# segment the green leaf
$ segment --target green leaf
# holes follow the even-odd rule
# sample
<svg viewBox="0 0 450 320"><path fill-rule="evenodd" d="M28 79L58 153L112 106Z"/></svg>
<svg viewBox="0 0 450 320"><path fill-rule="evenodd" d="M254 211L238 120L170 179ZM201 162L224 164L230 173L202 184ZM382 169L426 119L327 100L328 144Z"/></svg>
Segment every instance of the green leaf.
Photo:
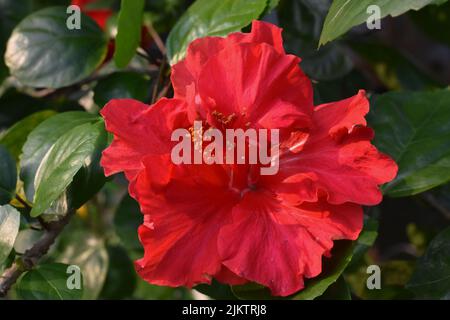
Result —
<svg viewBox="0 0 450 320"><path fill-rule="evenodd" d="M14 198L15 194L17 179L17 171L16 164L14 160L10 154L5 148L0 145L0 205L7 204Z"/></svg>
<svg viewBox="0 0 450 320"><path fill-rule="evenodd" d="M34 197L35 190L34 183L37 171L47 153L62 135L71 129L84 124L98 121L98 116L84 112L74 111L58 114L49 118L37 126L29 135L22 149L22 153L20 166L21 170L20 175L21 179L24 183L24 186L27 199L32 200Z"/></svg>
<svg viewBox="0 0 450 320"><path fill-rule="evenodd" d="M420 193L450 181L450 107L450 90L445 89L431 92L392 92L375 97L371 109L369 120L370 125L375 129L376 135L374 143L381 151L386 153L394 158L399 166L399 171L396 179L384 186L384 193L390 196L397 197L408 196Z"/></svg>
<svg viewBox="0 0 450 320"><path fill-rule="evenodd" d="M184 58L188 45L195 39L208 36L225 36L232 32L238 31L250 24L252 20L258 19L266 7L266 0L237 0L233 1L213 0L197 0L189 8L178 21L169 34L167 41L167 53L171 66Z"/></svg>
<svg viewBox="0 0 450 320"><path fill-rule="evenodd" d="M297 294L293 296L293 299L298 300L312 300L322 295L327 289L331 285L337 281L351 260L353 253L355 243L350 241L336 241L332 251L330 259L324 258L323 271L318 277L306 280L305 283L305 288Z"/></svg>
<svg viewBox="0 0 450 320"><path fill-rule="evenodd" d="M8 70L5 64L3 58L5 51L6 47L6 43L13 29L20 21L23 18L31 11L31 0L24 0L20 1L12 0L0 0L0 85L3 80L8 74Z"/></svg>
<svg viewBox="0 0 450 320"><path fill-rule="evenodd" d="M377 238L378 234L378 228L379 224L377 219L373 218L374 217L365 216L363 229L360 234L357 240L357 248L359 244L360 245L366 246L368 247L372 246L375 242Z"/></svg>
<svg viewBox="0 0 450 320"><path fill-rule="evenodd" d="M334 0L330 8L324 24L319 43L321 45L333 40L346 32L352 27L366 22L371 14L367 13L367 8L372 5L376 5L379 6L381 13L381 18L390 15L394 17L402 14L410 10L418 10L429 4L442 4L447 0L415 0L403 1L381 0Z"/></svg>
<svg viewBox="0 0 450 320"><path fill-rule="evenodd" d="M85 160L83 165L74 178L67 192L69 197L71 206L74 208L79 208L95 195L103 186L106 183L107 179L104 174L103 166L101 168L100 161L103 150L107 148L108 144L110 143L108 134L104 128L104 123L100 122L94 126L93 130L96 131L97 138L95 140L93 150Z"/></svg>
<svg viewBox="0 0 450 320"><path fill-rule="evenodd" d="M7 268L11 266L14 261L15 257L15 255L10 253L8 257L2 262L0 262L0 274L4 274L3 273Z"/></svg>
<svg viewBox="0 0 450 320"><path fill-rule="evenodd" d="M141 29L144 5L145 4L145 0L135 0L131 1L125 0L121 0L121 7L118 18L118 27L117 36L115 42L115 47L114 60L117 67L122 68L126 67L135 54L140 42L141 36Z"/></svg>
<svg viewBox="0 0 450 320"><path fill-rule="evenodd" d="M4 146L14 157L17 162L21 153L22 148L25 143L27 138L31 131L35 128L42 122L56 113L50 110L45 110L43 111L34 113L16 123L10 128L6 131L4 135L0 138L0 144Z"/></svg>
<svg viewBox="0 0 450 320"><path fill-rule="evenodd" d="M65 251L58 257L57 261L68 264L76 265L81 269L83 276L84 290L82 298L88 300L92 300L97 299L102 289L107 275L109 260L107 251L104 244L104 241L86 232L73 232L70 236L70 240L65 247Z"/></svg>
<svg viewBox="0 0 450 320"><path fill-rule="evenodd" d="M73 84L87 77L94 72L104 59L107 48L107 38L98 25L90 18L82 13L80 29L69 30L66 25L67 18L66 7L51 7L35 12L24 19L14 30L8 42L5 57L6 64L9 68L11 74L17 78L22 84L33 87L59 88Z"/></svg>
<svg viewBox="0 0 450 320"><path fill-rule="evenodd" d="M27 250L31 249L34 244L40 239L43 234L43 231L39 230L29 229L26 229L19 231L14 243L14 251L18 254L24 254Z"/></svg>
<svg viewBox="0 0 450 320"><path fill-rule="evenodd" d="M94 100L97 105L101 107L113 99L124 98L129 98L145 102L149 100L151 92L151 82L149 77L135 72L117 72L98 82L94 90Z"/></svg>
<svg viewBox="0 0 450 320"><path fill-rule="evenodd" d="M301 66L307 75L314 79L321 80L331 80L339 78L349 73L353 67L352 61L344 47L341 43L333 43L319 49L317 49L317 42L320 36L320 30L326 15L330 2L329 0L294 0L290 1L282 1L278 9L278 13L280 25L283 29L284 44L287 52L295 54L302 58Z"/></svg>
<svg viewBox="0 0 450 320"><path fill-rule="evenodd" d="M37 172L35 182L36 193L34 199L34 204L30 214L34 217L38 216L51 206L52 203L59 198L70 184L76 174L82 167L90 155L94 153L97 141L102 133L103 123L95 124L88 123L76 127L61 136L45 156Z"/></svg>
<svg viewBox="0 0 450 320"><path fill-rule="evenodd" d="M123 299L131 297L136 287L136 274L133 263L125 250L120 246L111 246L107 248L109 259L109 266L104 286L99 297L102 299Z"/></svg>
<svg viewBox="0 0 450 320"><path fill-rule="evenodd" d="M340 276L336 282L329 286L325 292L317 299L320 300L352 300L351 298L351 294L350 289L345 280L343 276Z"/></svg>
<svg viewBox="0 0 450 320"><path fill-rule="evenodd" d="M268 12L269 12L274 9L279 5L280 0L268 0L268 4L267 8Z"/></svg>
<svg viewBox="0 0 450 320"><path fill-rule="evenodd" d="M415 293L417 298L434 299L450 299L450 228L447 228L436 236L429 245L424 255L418 260L415 271L406 287Z"/></svg>
<svg viewBox="0 0 450 320"><path fill-rule="evenodd" d="M280 1L281 0L267 0L267 4L265 9L264 10L260 15L260 17L263 17L269 14L279 5Z"/></svg>
<svg viewBox="0 0 450 320"><path fill-rule="evenodd" d="M50 264L43 264L38 266L34 269L26 273L19 281L16 288L16 291L20 299L31 300L69 300L80 299L83 293L83 289L69 289L67 283L68 277L71 276L67 272L68 265L57 263L52 263Z"/></svg>
<svg viewBox="0 0 450 320"><path fill-rule="evenodd" d="M9 205L0 206L0 265L5 261L10 253L19 230L20 222L20 213L16 209Z"/></svg>

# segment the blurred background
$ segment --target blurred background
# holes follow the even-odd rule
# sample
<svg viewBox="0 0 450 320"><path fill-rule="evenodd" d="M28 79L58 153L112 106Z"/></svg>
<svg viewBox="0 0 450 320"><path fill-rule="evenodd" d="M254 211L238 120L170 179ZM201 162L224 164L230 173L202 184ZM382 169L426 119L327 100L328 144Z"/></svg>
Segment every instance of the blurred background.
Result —
<svg viewBox="0 0 450 320"><path fill-rule="evenodd" d="M331 1L325 0L281 0L274 9L265 11L261 19L278 25L284 29L283 36L286 50L302 58L301 66L313 82L316 104L347 98L357 93L358 89L366 89L371 98L389 91L429 91L448 87L450 80L450 1L438 6L427 6L419 11L412 10L395 18L387 17L381 21L381 30L368 30L365 24L353 28L343 36L318 48L320 35ZM17 122L39 112L42 120L56 112L80 110L96 114L111 98L133 98L149 104L160 96L172 96L169 78L170 68L163 69L166 40L171 30L193 1L183 0L146 0L139 48L125 68L118 68L113 59L120 1L99 0L95 1L72 1L95 21L107 37L107 52L98 54L95 70L83 78L62 87L27 85L20 81L20 76L34 82L35 74L12 76L4 60L0 61L0 137L4 137ZM84 299L179 299L206 298L212 289L204 286L194 290L153 286L140 279L134 271L133 262L144 254L137 236L137 229L142 219L137 203L128 196L125 177L117 176L107 181L99 192L77 210L75 215L43 261L76 264L82 269L85 287L83 294ZM387 196L381 205L366 210L366 237L343 276L353 299L404 299L415 297L405 286L412 276L418 258L422 256L433 238L450 225L450 184L444 185L412 196L397 198ZM34 12L50 6L69 6L71 1L60 0L36 0L24 1L0 0L0 56L4 56L11 33L20 21ZM27 206L16 199L12 203L22 211L20 230L12 252L0 271L12 262L16 254L23 254L43 234L33 218L27 218ZM382 270L382 290L367 290L367 265L378 264ZM92 58L74 55L59 62L51 61L47 63L75 64L82 69ZM7 298L33 298L32 291L12 289ZM215 297L231 297L227 287L214 283ZM3 138L3 144L20 155L21 145L9 144Z"/></svg>

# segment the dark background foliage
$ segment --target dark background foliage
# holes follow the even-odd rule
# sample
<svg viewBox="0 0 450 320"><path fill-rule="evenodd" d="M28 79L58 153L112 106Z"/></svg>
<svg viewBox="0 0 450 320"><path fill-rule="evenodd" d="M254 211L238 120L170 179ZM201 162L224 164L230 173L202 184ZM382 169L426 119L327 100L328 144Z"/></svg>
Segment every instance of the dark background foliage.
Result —
<svg viewBox="0 0 450 320"><path fill-rule="evenodd" d="M257 285L228 287L215 282L211 286L201 285L194 290L151 286L136 276L132 261L143 255L136 231L142 219L137 203L127 195L125 180L121 175L106 180L99 165L100 153L111 140L97 111L112 98L133 98L150 104L159 98L173 95L169 78L171 65L182 58L188 44L197 37L211 35L223 36L238 30L248 31L253 18L269 21L282 27L286 50L303 58L301 66L313 82L316 104L348 98L361 89L366 90L371 100L369 123L376 131L375 145L398 161L400 169L398 178L382 188L386 198L379 206L365 209L365 228L356 243L342 241L337 244L332 259L324 259L324 272L317 278L308 280L304 289L290 299L450 299L450 108L450 3L445 0L397 1L351 1L349 5L340 0L146 0L127 1L97 0L83 8L81 31L69 31L66 26L68 0L0 0L0 274L0 294L7 299L185 299L202 297L199 292L213 298L270 298L268 291ZM369 30L365 23L367 16L366 7L371 4L380 4L382 17L380 30ZM82 290L67 290L67 265L79 265L83 276ZM368 266L374 264L381 267L381 290L369 290L366 285ZM111 10L112 14L103 31L89 15L91 10Z"/></svg>

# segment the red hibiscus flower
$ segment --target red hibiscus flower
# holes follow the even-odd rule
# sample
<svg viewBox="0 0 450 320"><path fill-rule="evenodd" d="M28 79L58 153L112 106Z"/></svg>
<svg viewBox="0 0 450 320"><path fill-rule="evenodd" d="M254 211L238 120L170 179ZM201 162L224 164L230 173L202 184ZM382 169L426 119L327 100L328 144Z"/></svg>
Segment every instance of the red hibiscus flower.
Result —
<svg viewBox="0 0 450 320"><path fill-rule="evenodd" d="M79 6L82 11L89 16L103 29L106 27L106 23L109 18L112 14L112 11L108 9L90 9L89 10L88 5L94 3L99 0L72 0L70 4Z"/></svg>
<svg viewBox="0 0 450 320"><path fill-rule="evenodd" d="M314 107L311 82L299 68L300 58L284 53L280 28L267 23L254 21L251 33L233 33L225 38L209 37L196 40L189 46L186 58L173 67L172 79L175 95L173 99L164 98L150 107L134 100L112 100L101 111L108 131L114 134L113 143L103 152L102 163L107 176L123 171L129 181L129 192L140 204L145 219L138 232L145 251L144 257L134 263L140 276L152 284L171 286L193 286L200 283L210 283L212 278L231 285L255 282L270 288L273 295L287 296L303 288L305 278L315 277L322 272L322 256L329 256L334 240L345 239L356 240L362 228L362 205L376 205L383 199L378 186L395 178L397 166L389 157L380 153L370 142L374 134L366 125L365 116L369 110L369 104L363 91L348 99ZM172 132L179 128L191 128L194 120L201 120L204 126L225 129L235 128L280 129L281 150L278 173L271 176L262 176L254 165L200 164L173 164L170 155L175 142L170 141Z"/></svg>

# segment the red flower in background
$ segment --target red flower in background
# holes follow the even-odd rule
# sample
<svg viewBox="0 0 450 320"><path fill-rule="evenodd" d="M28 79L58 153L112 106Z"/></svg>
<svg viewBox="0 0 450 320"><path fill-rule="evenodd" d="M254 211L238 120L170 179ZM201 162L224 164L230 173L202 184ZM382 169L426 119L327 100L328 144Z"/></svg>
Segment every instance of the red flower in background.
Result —
<svg viewBox="0 0 450 320"><path fill-rule="evenodd" d="M366 125L365 117L370 107L363 91L348 99L314 107L311 83L298 66L300 59L284 52L280 28L267 23L254 21L251 33L233 33L225 38L209 37L196 40L189 46L186 58L173 67L172 80L176 97L172 99L164 98L151 107L133 100L112 100L101 111L108 131L114 134L113 143L103 152L102 163L107 176L123 171L130 183L129 192L140 204L145 220L138 231L145 250L144 257L136 262L137 272L150 283L169 286L193 286L200 283L209 283L212 278L227 284L240 284L250 281L269 287L274 295L286 296L304 288L304 278L313 278L322 272L322 256L329 256L335 239L357 239L362 227L362 205L376 205L383 199L378 186L393 179L398 168L390 158L382 154L370 143L374 133ZM170 159L172 130L179 128L190 128L194 120L202 120L205 125L218 128L257 128L280 129L282 150L279 172L273 176L263 176L251 165L174 165Z"/></svg>
<svg viewBox="0 0 450 320"><path fill-rule="evenodd" d="M79 6L82 11L87 15L91 17L94 21L96 21L99 26L103 29L106 27L106 23L109 18L112 14L113 13L111 10L107 9L90 9L89 10L88 5L96 2L99 0L72 0L70 4Z"/></svg>

